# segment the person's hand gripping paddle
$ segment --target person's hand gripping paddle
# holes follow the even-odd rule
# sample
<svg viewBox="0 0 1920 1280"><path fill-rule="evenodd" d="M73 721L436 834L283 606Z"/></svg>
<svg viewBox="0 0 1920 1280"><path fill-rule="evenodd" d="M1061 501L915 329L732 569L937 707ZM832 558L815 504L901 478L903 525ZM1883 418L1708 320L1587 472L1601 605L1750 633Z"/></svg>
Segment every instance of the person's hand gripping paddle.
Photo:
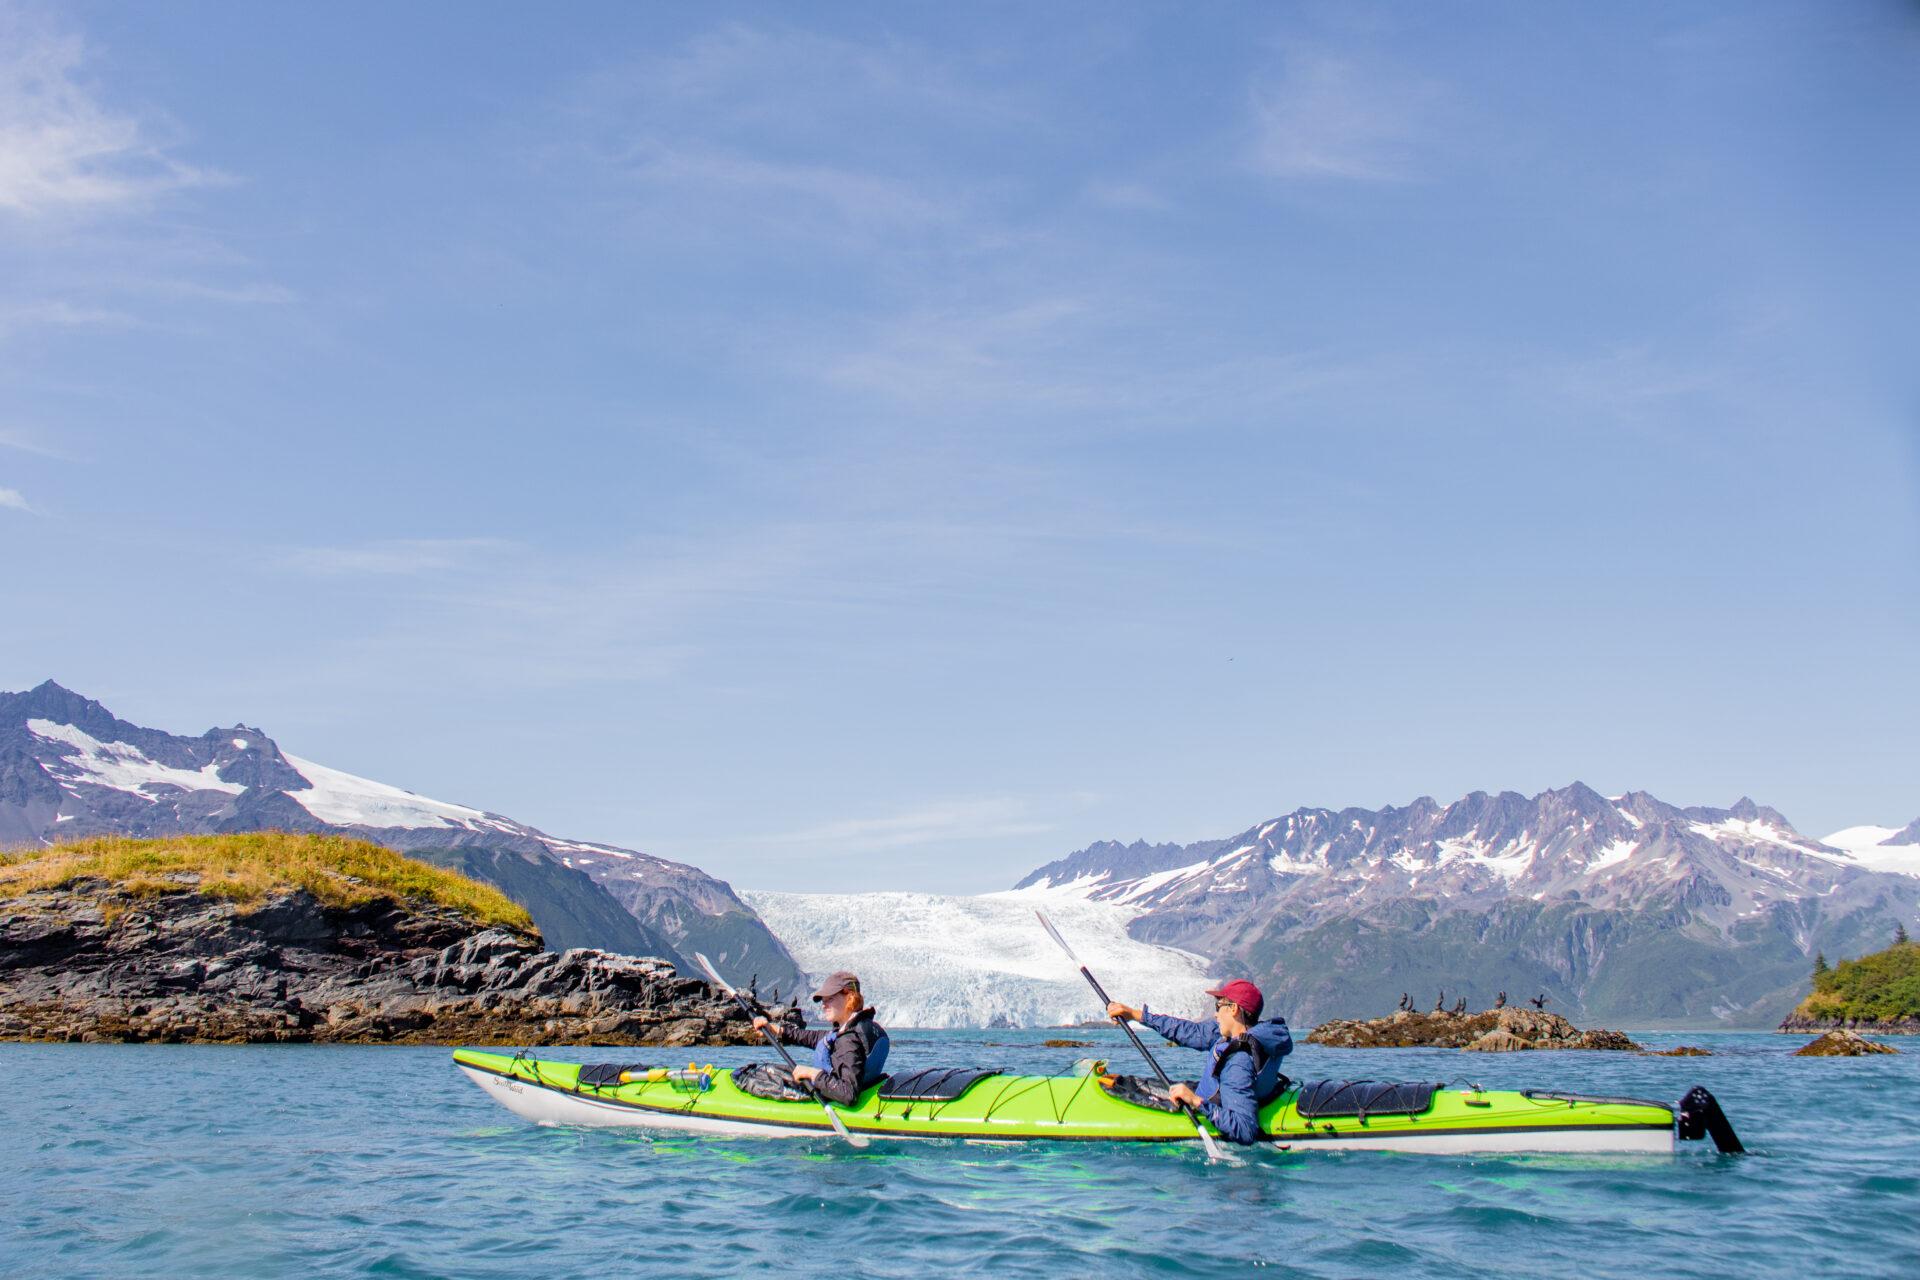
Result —
<svg viewBox="0 0 1920 1280"><path fill-rule="evenodd" d="M1104 1008L1114 1003L1084 964L1080 962L1075 954L1043 912L1036 910L1035 914L1046 931L1072 962L1090 985ZM1220 1149L1193 1105L1182 1100L1181 1105L1193 1122L1206 1151L1209 1160L1239 1163ZM1172 1082L1147 1049L1126 1019L1117 1017L1112 1020L1118 1023L1163 1085L1171 1090Z"/></svg>
<svg viewBox="0 0 1920 1280"><path fill-rule="evenodd" d="M695 952L695 958L710 980L735 1000L750 1019L764 1015L764 1011L724 980L704 954ZM810 1080L806 1085L820 1102L836 1133L855 1147L867 1147L869 1140L864 1136L851 1133L828 1100L820 1097ZM764 1036L782 1057L790 1070L797 1065L771 1027L761 1029Z"/></svg>

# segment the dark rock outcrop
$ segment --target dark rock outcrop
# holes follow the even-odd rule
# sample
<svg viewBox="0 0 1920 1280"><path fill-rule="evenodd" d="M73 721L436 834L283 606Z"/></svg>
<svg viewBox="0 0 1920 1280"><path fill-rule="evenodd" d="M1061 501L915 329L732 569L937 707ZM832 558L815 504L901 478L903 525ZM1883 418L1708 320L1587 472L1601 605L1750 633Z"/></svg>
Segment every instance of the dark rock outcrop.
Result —
<svg viewBox="0 0 1920 1280"><path fill-rule="evenodd" d="M546 952L537 935L483 927L448 907L378 900L353 908L328 907L304 891L283 892L247 906L199 893L185 875L179 892L135 897L96 879L8 899L0 916L0 1039L210 1043L343 1042L482 1044L726 1045L759 1042L738 1006L702 981L680 976L669 962L583 948Z"/></svg>
<svg viewBox="0 0 1920 1280"><path fill-rule="evenodd" d="M1454 1048L1484 1051L1507 1051L1540 1049L1637 1050L1644 1048L1621 1032L1605 1030L1580 1030L1559 1015L1525 1008L1506 1007L1474 1013L1400 1011L1388 1017L1366 1020L1333 1020L1321 1024L1307 1037L1308 1043L1344 1048Z"/></svg>

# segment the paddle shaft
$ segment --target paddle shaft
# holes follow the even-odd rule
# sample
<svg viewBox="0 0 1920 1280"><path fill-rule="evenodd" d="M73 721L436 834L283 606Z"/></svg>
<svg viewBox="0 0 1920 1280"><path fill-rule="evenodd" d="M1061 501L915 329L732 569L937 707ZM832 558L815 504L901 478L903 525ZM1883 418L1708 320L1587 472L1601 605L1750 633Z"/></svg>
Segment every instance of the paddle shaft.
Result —
<svg viewBox="0 0 1920 1280"><path fill-rule="evenodd" d="M1089 984L1104 1008L1114 1003L1087 967L1079 962L1077 957L1043 912L1036 910L1036 915L1043 927L1069 958ZM1171 1091L1173 1083L1133 1030L1127 1017L1114 1018L1162 1084ZM1203 1122L1197 1108L1181 1100L1182 1110L1189 1116L1210 1160L1227 1160Z"/></svg>
<svg viewBox="0 0 1920 1280"><path fill-rule="evenodd" d="M1134 1031L1128 1019L1122 1017L1115 1019L1154 1072L1162 1084L1171 1089L1172 1082ZM1113 1003L1099 983L1085 966L1080 966L1079 970L1089 983L1104 1008ZM1193 1108L1183 1102L1183 1107L1192 1115Z"/></svg>
<svg viewBox="0 0 1920 1280"><path fill-rule="evenodd" d="M763 1035L781 1056L790 1070L798 1065L796 1061L781 1042L770 1024L760 1029ZM730 993L751 1021L756 1018L764 1016L764 1011L737 991L730 989Z"/></svg>

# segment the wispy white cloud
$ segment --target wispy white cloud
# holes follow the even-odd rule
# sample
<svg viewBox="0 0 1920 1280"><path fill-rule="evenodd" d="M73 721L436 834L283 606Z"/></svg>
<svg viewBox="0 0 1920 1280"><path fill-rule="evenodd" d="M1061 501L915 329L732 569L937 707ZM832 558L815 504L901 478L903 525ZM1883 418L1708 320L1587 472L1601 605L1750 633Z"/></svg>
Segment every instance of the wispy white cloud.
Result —
<svg viewBox="0 0 1920 1280"><path fill-rule="evenodd" d="M1319 350L1244 350L1201 318L1183 314L1171 303L1094 284L1083 290L1044 291L1037 282L1023 289L1011 284L999 298L924 305L860 325L819 325L767 345L792 353L795 373L869 396L895 410L908 406L921 422L949 415L966 417L982 432L992 423L1026 423L1045 416L1057 432L1069 414L1123 431L1151 424L1170 431L1220 421L1223 415L1274 411L1366 375L1371 359Z"/></svg>
<svg viewBox="0 0 1920 1280"><path fill-rule="evenodd" d="M635 144L628 157L628 177L650 186L681 190L703 190L732 202L735 211L774 218L791 229L802 229L824 217L852 229L868 233L922 227L956 220L955 203L918 183L880 173L824 163L775 160L688 141L673 142L650 140Z"/></svg>
<svg viewBox="0 0 1920 1280"><path fill-rule="evenodd" d="M800 831L765 838L766 843L787 844L834 845L847 850L874 850L907 847L945 841L991 839L1043 833L1057 829L1055 823L1035 820L1027 803L1009 798L939 801L887 816L843 819Z"/></svg>
<svg viewBox="0 0 1920 1280"><path fill-rule="evenodd" d="M1267 177L1291 180L1406 181L1416 176L1415 151L1441 93L1431 81L1373 70L1352 60L1301 45L1283 50L1280 72L1255 84L1251 92L1252 138L1248 158L1251 168Z"/></svg>
<svg viewBox="0 0 1920 1280"><path fill-rule="evenodd" d="M302 548L289 554L284 563L297 571L327 576L414 576L461 567L483 555L510 550L513 544L495 538L393 540L351 547Z"/></svg>
<svg viewBox="0 0 1920 1280"><path fill-rule="evenodd" d="M87 59L85 44L77 35L59 32L22 8L0 8L0 209L29 217L107 209L143 203L166 191L218 180L219 175L176 159L155 136L152 123L108 106L82 75Z"/></svg>
<svg viewBox="0 0 1920 1280"><path fill-rule="evenodd" d="M9 488L0 488L0 508L4 508L30 512L34 510L19 491Z"/></svg>
<svg viewBox="0 0 1920 1280"><path fill-rule="evenodd" d="M1094 180L1087 184L1085 195L1093 203L1114 208L1155 212L1163 212L1173 208L1173 202L1161 191L1145 183L1128 181Z"/></svg>
<svg viewBox="0 0 1920 1280"><path fill-rule="evenodd" d="M0 447L57 460L71 460L71 455L46 444L36 432L20 427L0 427Z"/></svg>
<svg viewBox="0 0 1920 1280"><path fill-rule="evenodd" d="M83 304L57 299L45 299L0 307L0 337L24 329L57 328L117 327L136 323L134 317L120 309Z"/></svg>
<svg viewBox="0 0 1920 1280"><path fill-rule="evenodd" d="M728 24L677 49L580 80L556 111L556 127L529 149L544 174L570 173L601 191L594 203L646 223L650 234L705 244L733 242L744 231L756 240L792 240L852 253L932 238L948 250L979 229L976 212L994 181L929 161L926 131L980 135L1019 117L1019 108L976 79L957 75L939 56L911 45L841 39L792 29Z"/></svg>
<svg viewBox="0 0 1920 1280"><path fill-rule="evenodd" d="M298 295L289 288L269 282L256 282L227 286L181 279L140 282L143 289L149 292L237 305L290 303L298 300Z"/></svg>

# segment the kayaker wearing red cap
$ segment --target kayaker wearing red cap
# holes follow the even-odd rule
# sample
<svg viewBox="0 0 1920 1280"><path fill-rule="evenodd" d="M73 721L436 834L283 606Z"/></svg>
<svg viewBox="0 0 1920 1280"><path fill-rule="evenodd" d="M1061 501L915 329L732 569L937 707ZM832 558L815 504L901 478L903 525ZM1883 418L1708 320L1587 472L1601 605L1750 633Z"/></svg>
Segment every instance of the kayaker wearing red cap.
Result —
<svg viewBox="0 0 1920 1280"><path fill-rule="evenodd" d="M1292 1048L1291 1035L1283 1019L1259 1021L1265 998L1250 981L1236 979L1206 993L1216 998L1214 1025L1151 1012L1115 1001L1108 1006L1108 1016L1142 1022L1174 1044L1208 1052L1207 1066L1196 1091L1184 1084L1173 1085L1172 1097L1195 1106L1223 1136L1239 1144L1253 1144L1261 1137L1257 1108L1281 1089L1280 1061Z"/></svg>
<svg viewBox="0 0 1920 1280"><path fill-rule="evenodd" d="M874 1020L874 1011L864 1005L858 977L848 971L839 971L829 975L811 997L833 1025L827 1030L796 1028L757 1017L753 1023L756 1029L772 1028L782 1040L814 1049L812 1064L793 1069L796 1081L814 1081L814 1089L821 1097L843 1106L852 1106L862 1091L881 1079L891 1044L886 1032Z"/></svg>

